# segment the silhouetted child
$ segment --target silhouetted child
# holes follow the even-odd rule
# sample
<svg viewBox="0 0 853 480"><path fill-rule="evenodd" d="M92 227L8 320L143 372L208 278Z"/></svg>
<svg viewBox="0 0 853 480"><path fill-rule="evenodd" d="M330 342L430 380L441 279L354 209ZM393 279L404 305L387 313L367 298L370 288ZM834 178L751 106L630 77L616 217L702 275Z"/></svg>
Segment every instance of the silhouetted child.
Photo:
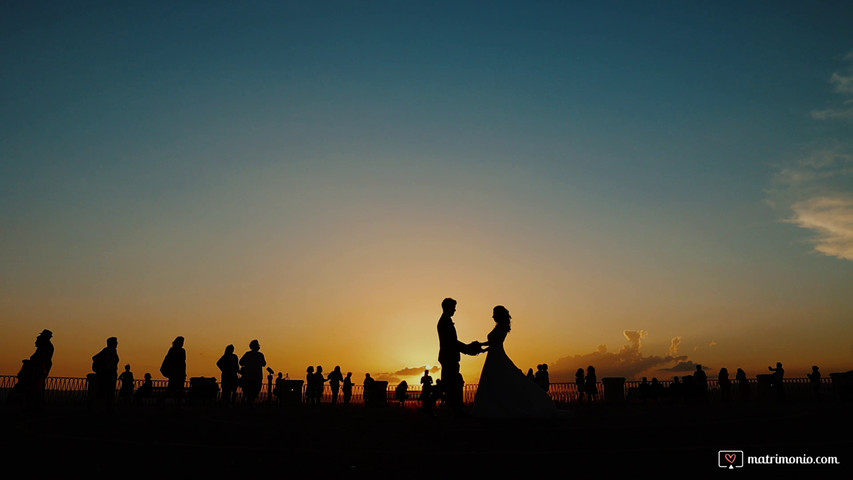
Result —
<svg viewBox="0 0 853 480"><path fill-rule="evenodd" d="M144 381L142 385L137 390L134 397L138 400L143 400L152 397L153 393L153 384L152 377L150 373L145 373L144 377Z"/></svg>
<svg viewBox="0 0 853 480"><path fill-rule="evenodd" d="M584 368L579 368L576 372L576 378L575 383L578 397L577 398L579 403L583 403L584 389L585 382L584 375Z"/></svg>
<svg viewBox="0 0 853 480"><path fill-rule="evenodd" d="M435 380L435 387L431 389L432 394L430 396L430 411L432 412L437 403L440 401L443 403L445 399L445 394L442 383L440 378Z"/></svg>
<svg viewBox="0 0 853 480"><path fill-rule="evenodd" d="M404 380L395 388L395 395L400 407L404 406L405 401L408 399L408 383Z"/></svg>
<svg viewBox="0 0 853 480"><path fill-rule="evenodd" d="M821 375L818 366L812 366L812 372L806 375L810 381L814 395L816 400L820 400Z"/></svg>
<svg viewBox="0 0 853 480"><path fill-rule="evenodd" d="M129 364L127 364L123 373L119 376L120 386L119 397L123 402L128 403L132 400L134 391L134 378Z"/></svg>
<svg viewBox="0 0 853 480"><path fill-rule="evenodd" d="M549 391L550 387L550 379L547 364L541 364L537 366L537 371L534 377L534 381L545 391Z"/></svg>

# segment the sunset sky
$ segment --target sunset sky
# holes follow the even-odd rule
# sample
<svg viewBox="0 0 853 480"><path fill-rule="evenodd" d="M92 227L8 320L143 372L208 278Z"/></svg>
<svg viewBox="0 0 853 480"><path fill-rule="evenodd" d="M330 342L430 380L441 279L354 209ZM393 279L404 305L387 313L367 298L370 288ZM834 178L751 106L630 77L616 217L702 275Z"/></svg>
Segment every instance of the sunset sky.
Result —
<svg viewBox="0 0 853 480"><path fill-rule="evenodd" d="M553 381L568 381L576 369L594 363L600 376L672 378L706 364L713 379L720 367L744 368L751 378L781 360L789 377L804 377L814 363L825 373L853 370L853 2L688 2L214 1L12 1L0 3L0 374L15 375L42 328L54 331L54 376L84 376L108 336L119 337L118 353L138 377L157 370L174 337L185 336L189 376L220 376L214 364L229 343L241 354L257 338L271 368L302 379L309 364L352 371L359 384L365 372L396 382L437 363L436 325L445 296L459 300L455 322L462 341L486 340L493 305L506 305L514 319L506 350L522 370L548 362ZM476 384L485 355L461 360L465 381Z"/></svg>

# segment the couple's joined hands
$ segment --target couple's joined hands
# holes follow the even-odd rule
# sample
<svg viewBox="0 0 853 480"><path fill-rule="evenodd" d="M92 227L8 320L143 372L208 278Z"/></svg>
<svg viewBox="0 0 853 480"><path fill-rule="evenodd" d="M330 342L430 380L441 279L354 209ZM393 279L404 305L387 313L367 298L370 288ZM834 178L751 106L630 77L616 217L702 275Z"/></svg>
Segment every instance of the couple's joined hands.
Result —
<svg viewBox="0 0 853 480"><path fill-rule="evenodd" d="M484 352L488 351L488 344L483 344L477 341L475 341L468 345L467 346L467 350L465 353L469 355L477 355Z"/></svg>

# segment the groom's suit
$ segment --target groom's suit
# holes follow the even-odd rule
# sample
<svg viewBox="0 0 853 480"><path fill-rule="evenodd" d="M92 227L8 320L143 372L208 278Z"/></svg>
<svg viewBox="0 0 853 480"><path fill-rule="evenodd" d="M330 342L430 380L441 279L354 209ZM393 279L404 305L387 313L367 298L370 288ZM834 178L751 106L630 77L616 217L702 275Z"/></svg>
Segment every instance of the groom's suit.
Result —
<svg viewBox="0 0 853 480"><path fill-rule="evenodd" d="M447 403L454 409L460 409L463 404L463 387L464 383L460 371L460 365L461 353L472 355L479 353L479 347L476 343L468 345L458 340L456 329L451 317L443 314L438 321L437 328L440 345L438 360L441 366L441 384L446 396Z"/></svg>

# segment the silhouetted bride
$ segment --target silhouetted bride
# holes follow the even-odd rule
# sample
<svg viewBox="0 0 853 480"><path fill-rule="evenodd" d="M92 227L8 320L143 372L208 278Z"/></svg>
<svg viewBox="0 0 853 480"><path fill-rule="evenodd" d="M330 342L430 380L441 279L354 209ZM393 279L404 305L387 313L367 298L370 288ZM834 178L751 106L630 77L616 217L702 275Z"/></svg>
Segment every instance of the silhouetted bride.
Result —
<svg viewBox="0 0 853 480"><path fill-rule="evenodd" d="M484 417L548 417L555 416L557 411L553 401L545 391L529 379L515 365L505 352L504 342L511 329L511 317L508 310L501 305L493 308L494 329L488 334L488 341L482 345L488 346L488 352L481 374L473 408L473 415Z"/></svg>

